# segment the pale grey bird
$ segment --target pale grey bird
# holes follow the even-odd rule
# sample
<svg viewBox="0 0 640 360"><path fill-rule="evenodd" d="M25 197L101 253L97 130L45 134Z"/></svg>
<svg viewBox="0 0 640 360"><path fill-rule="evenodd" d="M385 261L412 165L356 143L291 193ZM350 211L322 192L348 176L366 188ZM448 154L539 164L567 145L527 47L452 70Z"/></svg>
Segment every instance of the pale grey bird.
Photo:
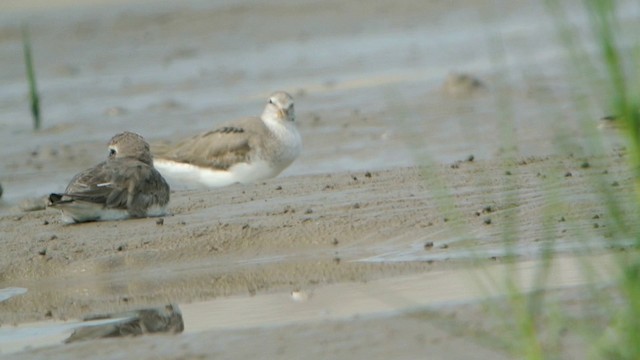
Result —
<svg viewBox="0 0 640 360"><path fill-rule="evenodd" d="M215 129L183 140L174 145L154 147L154 165L164 176L184 184L208 187L226 186L235 183L249 183L259 181L277 176L299 156L302 146L301 137L296 127L293 98L285 92L275 92L270 96L261 117L252 117L224 123Z"/></svg>

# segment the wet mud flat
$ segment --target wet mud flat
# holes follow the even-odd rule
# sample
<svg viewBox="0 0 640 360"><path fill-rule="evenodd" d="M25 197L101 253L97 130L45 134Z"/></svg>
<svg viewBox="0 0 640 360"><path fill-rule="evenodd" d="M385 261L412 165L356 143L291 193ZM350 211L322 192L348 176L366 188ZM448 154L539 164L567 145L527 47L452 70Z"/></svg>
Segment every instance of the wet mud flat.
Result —
<svg viewBox="0 0 640 360"><path fill-rule="evenodd" d="M504 238L515 238L509 250L524 273L537 268L540 252L553 247L564 265L582 255L605 274L596 282L605 288L615 275L607 256L635 251L613 236L616 225L606 206L609 198L619 203L628 224L639 221L628 201L633 198L633 182L620 134L615 131L596 132L597 120L608 113L603 99L575 112L575 98L606 99L605 86L586 88L570 81L568 54L554 39L553 28L538 1L510 1L496 8L494 1L437 2L412 0L375 4L365 1L278 1L265 6L248 1L194 1L170 4L150 0L126 1L8 0L0 4L0 57L5 58L0 76L0 145L0 178L4 191L0 206L0 289L10 289L0 305L0 335L1 353L19 351L30 344L33 329L66 330L47 347L14 354L16 358L58 358L99 356L115 358L135 354L142 358L301 356L318 357L416 358L431 350L430 358L509 358L509 346L500 341L504 315L478 304L488 293L475 293L477 279L467 277L473 264L502 271L507 259ZM211 190L173 188L169 217L63 226L54 210L22 212L21 201L64 189L72 175L104 159L107 139L123 130L138 132L151 142L173 140L207 130L223 121L259 114L268 93L283 89L293 94L304 147L302 155L282 176L262 183ZM178 303L184 317L184 334L100 340L60 345L87 316L161 307ZM43 105L43 130L33 133L26 103L20 25L27 22L30 26ZM578 264L558 284L561 304L589 304ZM584 346L569 330L567 353L582 357ZM491 44L498 40L504 46L505 62L496 61ZM637 13L624 2L624 24L636 22ZM24 342L7 349L14 333L24 334ZM586 23L578 14L576 27Z"/></svg>
<svg viewBox="0 0 640 360"><path fill-rule="evenodd" d="M260 184L202 191L174 191L170 216L118 222L101 222L67 226L60 224L56 210L4 215L0 220L1 232L12 235L2 262L2 287L25 287L27 292L3 302L0 311L4 329L26 321L72 321L88 314L115 312L176 302L191 315L185 317L185 332L212 331L220 326L231 329L286 325L291 332L303 325L287 325L288 321L312 324L319 320L343 321L357 315L394 314L437 305L474 302L486 298L473 276L472 265L493 266L504 263L507 249L501 239L510 226L521 227L514 250L519 262L535 261L546 246L556 248L559 257L634 250L627 244L608 241L610 223L604 201L591 190L600 182L623 198L632 195L633 184L623 154L613 153L609 156L580 159L568 157L526 158L512 163L470 160L428 168L400 168L388 170L277 178ZM361 289L350 308L329 310L333 299L348 299L356 284L373 284L382 280L382 287ZM273 315L300 301L320 307L313 317L301 312L287 320L288 309L280 317ZM574 269L567 281L556 286L569 289L587 281ZM253 316L226 319L222 314L234 306ZM557 196L567 202L549 220L548 208ZM463 296L428 304L423 301L463 290ZM425 281L424 290L417 296L402 292ZM545 243L542 233L556 231L555 243ZM610 283L616 271L606 271L601 283ZM448 184L443 195L433 178ZM366 310L369 302L392 305ZM199 322L214 309L223 311ZM453 207L441 207L444 195ZM412 273L419 277L413 280L401 280ZM194 304L213 299L208 307ZM331 290L332 284L344 284L344 288ZM411 320L393 315L393 319L402 322ZM476 311L474 317L483 318L483 311ZM613 269L609 260L603 269Z"/></svg>

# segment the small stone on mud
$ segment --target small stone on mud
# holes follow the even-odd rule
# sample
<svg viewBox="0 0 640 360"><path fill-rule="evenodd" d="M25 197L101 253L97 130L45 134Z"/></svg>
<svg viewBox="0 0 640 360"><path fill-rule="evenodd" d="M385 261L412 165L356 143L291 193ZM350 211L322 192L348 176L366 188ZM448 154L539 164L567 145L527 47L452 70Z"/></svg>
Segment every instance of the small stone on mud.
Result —
<svg viewBox="0 0 640 360"><path fill-rule="evenodd" d="M358 203L355 203L353 206L354 209L358 209L362 206Z"/></svg>
<svg viewBox="0 0 640 360"><path fill-rule="evenodd" d="M438 247L441 249L447 249L449 247L448 244L443 244Z"/></svg>
<svg viewBox="0 0 640 360"><path fill-rule="evenodd" d="M123 245L119 245L117 248L117 252L118 250L119 252L125 250L127 246L125 245L127 244L121 244Z"/></svg>
<svg viewBox="0 0 640 360"><path fill-rule="evenodd" d="M44 220L43 225L47 225L50 223L46 220Z"/></svg>
<svg viewBox="0 0 640 360"><path fill-rule="evenodd" d="M51 318L53 317L52 312L51 310L47 310L44 315L45 318Z"/></svg>
<svg viewBox="0 0 640 360"><path fill-rule="evenodd" d="M509 171L505 171L505 175L509 176L513 174Z"/></svg>
<svg viewBox="0 0 640 360"><path fill-rule="evenodd" d="M335 257L334 256L333 261L335 264L340 264L341 260L340 257Z"/></svg>
<svg viewBox="0 0 640 360"><path fill-rule="evenodd" d="M570 172L566 172L564 176L567 177L572 177L572 173Z"/></svg>
<svg viewBox="0 0 640 360"><path fill-rule="evenodd" d="M161 218L157 219L155 223L157 224L155 225L163 225L164 223L164 218Z"/></svg>
<svg viewBox="0 0 640 360"><path fill-rule="evenodd" d="M332 242L332 245L337 246L339 243L338 239L336 238L334 238Z"/></svg>
<svg viewBox="0 0 640 360"><path fill-rule="evenodd" d="M282 190L283 189L282 186L278 186L274 189L277 190Z"/></svg>
<svg viewBox="0 0 640 360"><path fill-rule="evenodd" d="M493 222L492 221L491 218L487 218L483 220L484 224L489 225Z"/></svg>
<svg viewBox="0 0 640 360"><path fill-rule="evenodd" d="M44 256L46 255L47 251L47 249L45 248L38 251L38 253L39 255Z"/></svg>
<svg viewBox="0 0 640 360"><path fill-rule="evenodd" d="M593 226L595 228L599 228L600 227L598 223L594 223Z"/></svg>
<svg viewBox="0 0 640 360"><path fill-rule="evenodd" d="M431 241L424 243L424 248L425 250L429 250L433 248L434 245L432 241Z"/></svg>
<svg viewBox="0 0 640 360"><path fill-rule="evenodd" d="M615 187L619 186L619 183L616 181L615 181L611 183L611 186Z"/></svg>
<svg viewBox="0 0 640 360"><path fill-rule="evenodd" d="M371 178L372 176L372 174L368 171L367 171L364 176L367 178Z"/></svg>
<svg viewBox="0 0 640 360"><path fill-rule="evenodd" d="M313 212L314 211L310 208L306 210L305 213L306 214L312 214Z"/></svg>
<svg viewBox="0 0 640 360"><path fill-rule="evenodd" d="M299 302L303 302L308 300L310 295L304 291L298 290L293 290L291 293L291 299L294 301Z"/></svg>
<svg viewBox="0 0 640 360"><path fill-rule="evenodd" d="M449 221L449 219L445 217L444 219L443 217L443 222L445 222L445 223Z"/></svg>
<svg viewBox="0 0 640 360"><path fill-rule="evenodd" d="M581 165L581 168L589 168L590 166L589 162L588 161L584 161Z"/></svg>
<svg viewBox="0 0 640 360"><path fill-rule="evenodd" d="M559 220L559 222L565 222L565 219L563 215Z"/></svg>
<svg viewBox="0 0 640 360"><path fill-rule="evenodd" d="M469 155L467 158L467 162L473 162L475 158L473 154Z"/></svg>
<svg viewBox="0 0 640 360"><path fill-rule="evenodd" d="M601 217L597 214L593 216L592 219L598 219Z"/></svg>

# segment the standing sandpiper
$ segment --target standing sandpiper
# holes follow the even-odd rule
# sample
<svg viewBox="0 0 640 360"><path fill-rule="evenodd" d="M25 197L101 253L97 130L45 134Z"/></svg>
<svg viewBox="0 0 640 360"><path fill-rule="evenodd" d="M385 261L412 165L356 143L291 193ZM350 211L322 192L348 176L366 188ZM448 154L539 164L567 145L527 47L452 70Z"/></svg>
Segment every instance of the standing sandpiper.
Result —
<svg viewBox="0 0 640 360"><path fill-rule="evenodd" d="M155 155L154 166L166 177L188 185L194 185L208 187L218 187L238 183L249 183L263 180L277 176L299 156L302 147L300 135L295 125L295 118L293 98L285 92L276 92L271 95L261 116L237 120L225 123L215 129L183 140L172 146L159 147L154 150Z"/></svg>

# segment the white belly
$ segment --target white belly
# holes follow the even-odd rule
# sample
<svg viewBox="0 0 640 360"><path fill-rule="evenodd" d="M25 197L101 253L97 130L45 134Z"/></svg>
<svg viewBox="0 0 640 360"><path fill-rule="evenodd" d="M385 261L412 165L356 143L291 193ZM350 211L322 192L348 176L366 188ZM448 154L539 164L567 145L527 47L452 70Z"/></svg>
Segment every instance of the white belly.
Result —
<svg viewBox="0 0 640 360"><path fill-rule="evenodd" d="M231 167L227 170L218 170L162 159L154 159L154 166L171 184L171 188L190 187L218 187L227 186L236 183L250 183L263 180L277 176L284 168L276 168L266 162L262 161L254 162L250 164L246 163L239 163Z"/></svg>

